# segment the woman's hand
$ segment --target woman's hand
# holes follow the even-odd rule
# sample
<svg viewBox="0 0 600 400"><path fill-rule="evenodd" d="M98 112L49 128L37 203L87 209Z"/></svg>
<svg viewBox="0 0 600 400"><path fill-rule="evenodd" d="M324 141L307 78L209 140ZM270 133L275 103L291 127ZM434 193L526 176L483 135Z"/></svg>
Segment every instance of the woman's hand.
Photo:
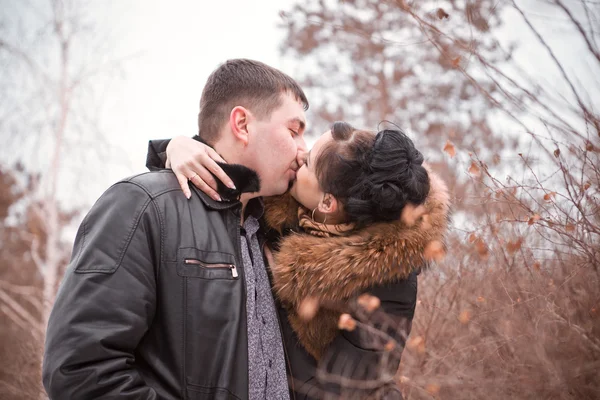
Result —
<svg viewBox="0 0 600 400"><path fill-rule="evenodd" d="M217 201L222 201L217 191L217 184L211 172L228 187L235 189L235 186L229 177L218 165L216 161L223 163L225 162L214 149L200 142L189 137L179 136L172 139L168 145L166 150L167 156L166 167L173 170L187 199L191 198L191 193L188 181L190 181L199 189Z"/></svg>

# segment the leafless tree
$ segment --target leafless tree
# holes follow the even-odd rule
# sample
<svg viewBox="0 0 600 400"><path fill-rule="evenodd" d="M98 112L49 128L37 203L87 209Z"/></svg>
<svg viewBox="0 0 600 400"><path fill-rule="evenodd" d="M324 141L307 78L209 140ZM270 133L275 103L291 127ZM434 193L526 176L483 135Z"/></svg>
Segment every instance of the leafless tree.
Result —
<svg viewBox="0 0 600 400"><path fill-rule="evenodd" d="M89 199L79 191L81 182L90 182L99 174L87 166L94 160L105 159L112 146L103 138L100 108L112 80L123 72L123 60L113 56L110 31L99 26L98 17L102 4L60 0L14 2L3 0L0 15L0 63L5 74L0 80L0 138L3 142L3 162L0 166L11 180L3 186L21 193L8 208L3 222L13 241L3 242L0 247L5 254L12 253L5 260L0 276L0 309L3 317L17 329L9 334L22 333L32 344L26 356L36 372L29 375L36 378L0 383L12 398L26 397L39 388L39 370L41 359L41 345L54 298L71 250L72 223L88 205ZM23 263L34 266L22 280L18 271L23 268ZM11 167L17 163L25 167L16 170ZM8 371L15 366L3 365L3 370ZM12 350L16 352L28 350L22 347ZM20 246L8 250L15 242ZM13 378L19 374L5 374Z"/></svg>
<svg viewBox="0 0 600 400"><path fill-rule="evenodd" d="M375 128L382 119L412 130L417 142L454 189L455 225L447 240L449 251L444 262L421 276L418 309L398 378L409 398L514 398L591 399L600 397L600 387L595 377L600 361L600 191L600 96L600 30L600 3L592 1L533 0L511 1L362 1L305 1L282 14L288 36L283 45L283 52L302 61L299 68L307 71L304 82L318 107L323 103L322 122L342 118ZM519 35L507 40L507 32L518 29ZM576 47L578 53L564 51Z"/></svg>

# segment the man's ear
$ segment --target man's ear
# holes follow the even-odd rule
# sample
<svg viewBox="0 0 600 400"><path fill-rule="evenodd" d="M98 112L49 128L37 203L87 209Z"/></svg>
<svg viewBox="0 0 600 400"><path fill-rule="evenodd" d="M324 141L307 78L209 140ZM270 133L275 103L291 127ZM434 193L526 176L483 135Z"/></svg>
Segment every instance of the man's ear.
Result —
<svg viewBox="0 0 600 400"><path fill-rule="evenodd" d="M245 147L248 143L248 125L251 113L248 110L241 106L236 106L231 110L229 121L230 127L236 139L242 142Z"/></svg>
<svg viewBox="0 0 600 400"><path fill-rule="evenodd" d="M336 213L339 208L339 204L337 200L333 195L329 193L325 193L322 200L319 203L318 207L318 211L324 214L329 214Z"/></svg>

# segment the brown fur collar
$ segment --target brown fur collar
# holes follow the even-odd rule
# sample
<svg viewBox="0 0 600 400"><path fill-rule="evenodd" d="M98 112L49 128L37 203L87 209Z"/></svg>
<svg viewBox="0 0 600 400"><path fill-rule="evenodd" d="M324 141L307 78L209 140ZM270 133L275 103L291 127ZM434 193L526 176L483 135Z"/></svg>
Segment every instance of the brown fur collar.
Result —
<svg viewBox="0 0 600 400"><path fill-rule="evenodd" d="M297 309L302 300L310 296L318 298L322 303L343 303L371 287L407 277L414 270L428 266L422 256L424 248L431 240L443 240L448 226L450 200L446 184L428 168L430 183L430 193L424 205L429 216L427 228L422 220L409 228L401 221L386 223L377 223L356 231L346 236L321 237L300 233L292 233L282 238L279 250L274 255L274 263L271 267L275 293L288 309L290 322L304 347L318 360L327 346L336 336L339 313L321 309L311 321L306 322L298 316ZM288 194L280 197L265 199L265 220L268 226L282 232L287 228L291 228L298 224L297 210L298 204Z"/></svg>

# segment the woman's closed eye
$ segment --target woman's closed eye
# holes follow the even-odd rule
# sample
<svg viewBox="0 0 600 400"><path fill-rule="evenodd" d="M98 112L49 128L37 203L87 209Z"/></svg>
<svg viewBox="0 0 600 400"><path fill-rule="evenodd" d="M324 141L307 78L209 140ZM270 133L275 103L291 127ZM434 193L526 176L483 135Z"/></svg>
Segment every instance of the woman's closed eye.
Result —
<svg viewBox="0 0 600 400"><path fill-rule="evenodd" d="M288 128L289 130L293 135L294 136L298 136L299 134L298 132L292 129Z"/></svg>

